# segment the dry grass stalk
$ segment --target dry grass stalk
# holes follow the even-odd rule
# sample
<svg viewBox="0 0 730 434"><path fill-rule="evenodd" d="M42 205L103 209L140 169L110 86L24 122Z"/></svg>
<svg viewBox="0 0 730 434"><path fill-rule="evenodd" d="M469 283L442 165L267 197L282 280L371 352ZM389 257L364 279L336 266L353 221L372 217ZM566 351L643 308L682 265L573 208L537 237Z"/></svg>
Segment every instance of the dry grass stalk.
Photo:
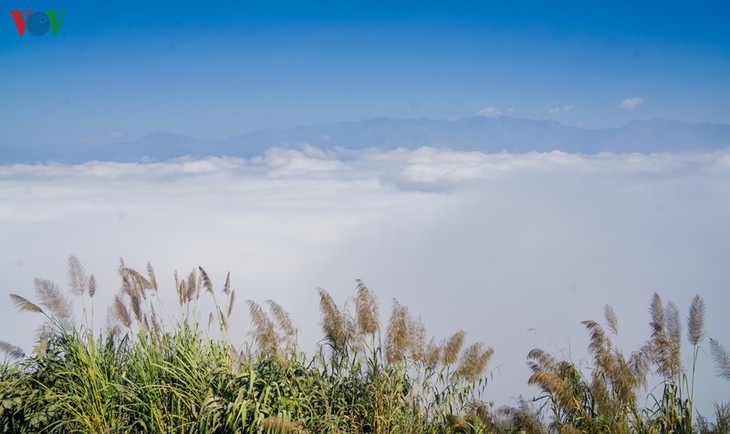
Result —
<svg viewBox="0 0 730 434"><path fill-rule="evenodd" d="M356 298L356 316L359 329L361 334L373 334L377 332L379 328L379 314L377 302L373 293L361 279L356 279L358 291Z"/></svg>

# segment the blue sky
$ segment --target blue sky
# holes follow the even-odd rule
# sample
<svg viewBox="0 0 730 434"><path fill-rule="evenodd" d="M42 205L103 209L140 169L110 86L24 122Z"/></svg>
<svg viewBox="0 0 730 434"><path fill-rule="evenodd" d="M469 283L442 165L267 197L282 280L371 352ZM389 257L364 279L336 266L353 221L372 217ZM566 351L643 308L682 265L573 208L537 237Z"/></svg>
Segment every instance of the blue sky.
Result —
<svg viewBox="0 0 730 434"><path fill-rule="evenodd" d="M91 146L115 140L132 139L158 130L206 138L222 138L268 127L282 127L385 116L394 117L461 118L479 113L554 120L571 125L597 127L622 125L632 120L661 117L696 122L730 123L730 4L723 1L675 2L456 2L258 2L95 2L76 0L3 0L0 9L0 143L16 145L82 143ZM67 9L59 36L19 36L9 11L16 9Z"/></svg>

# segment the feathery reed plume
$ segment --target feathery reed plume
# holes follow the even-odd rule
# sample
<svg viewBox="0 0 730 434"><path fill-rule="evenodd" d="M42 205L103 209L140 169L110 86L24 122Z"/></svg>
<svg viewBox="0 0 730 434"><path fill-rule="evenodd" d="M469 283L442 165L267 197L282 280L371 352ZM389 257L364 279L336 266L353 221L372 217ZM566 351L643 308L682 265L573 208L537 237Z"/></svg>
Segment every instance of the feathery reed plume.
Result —
<svg viewBox="0 0 730 434"><path fill-rule="evenodd" d="M10 357L16 359L24 358L25 354L23 350L19 346L13 345L9 343L4 341L0 341L0 352L7 354Z"/></svg>
<svg viewBox="0 0 730 434"><path fill-rule="evenodd" d="M453 364L457 360L462 348L464 343L465 333L463 330L459 330L452 336L447 340L443 347L442 352L442 363L447 366Z"/></svg>
<svg viewBox="0 0 730 434"><path fill-rule="evenodd" d="M96 292L96 280L94 274L90 274L88 281L87 289L89 296L93 298Z"/></svg>
<svg viewBox="0 0 730 434"><path fill-rule="evenodd" d="M208 321L208 328L209 330L211 326L213 321L214 317L212 312L209 312Z"/></svg>
<svg viewBox="0 0 730 434"><path fill-rule="evenodd" d="M617 316L613 307L607 304L604 308L604 316L609 327L609 328L614 335L618 335L618 321Z"/></svg>
<svg viewBox="0 0 730 434"><path fill-rule="evenodd" d="M425 326L420 318L419 319L411 322L410 329L410 334L412 335L411 342L411 349L412 359L417 362L427 363L428 351L427 334Z"/></svg>
<svg viewBox="0 0 730 434"><path fill-rule="evenodd" d="M682 334L680 316L677 307L671 301L667 303L665 315L666 327L669 346L668 347L669 352L668 365L668 369L670 374L670 378L677 379L682 370L681 357L681 344Z"/></svg>
<svg viewBox="0 0 730 434"><path fill-rule="evenodd" d="M186 297L187 301L192 301L193 298L198 299L200 291L199 290L198 280L196 275L196 271L194 268L189 274L187 280L187 292Z"/></svg>
<svg viewBox="0 0 730 434"><path fill-rule="evenodd" d="M459 365L455 373L459 377L469 382L476 382L482 375L493 353L493 348L488 348L484 349L484 344L480 343L475 343L467 348L464 352Z"/></svg>
<svg viewBox="0 0 730 434"><path fill-rule="evenodd" d="M229 298L227 310L227 318L230 318L235 299L235 290L229 292Z"/></svg>
<svg viewBox="0 0 730 434"><path fill-rule="evenodd" d="M146 295L145 291L152 288L151 282L135 269L125 267L122 270L123 276L131 280L132 285L132 289L137 292L141 297L146 299Z"/></svg>
<svg viewBox="0 0 730 434"><path fill-rule="evenodd" d="M528 379L528 385L537 385L545 392L551 395L561 407L572 411L580 408L580 401L569 383L565 378L575 375L575 368L567 362L558 362L552 356L540 349L535 349L528 353L528 365L534 373Z"/></svg>
<svg viewBox="0 0 730 434"><path fill-rule="evenodd" d="M141 297L137 292L133 291L130 296L131 305L132 311L138 323L142 323L144 316L142 311L141 302Z"/></svg>
<svg viewBox="0 0 730 434"><path fill-rule="evenodd" d="M21 296L14 294L10 294L10 297L13 303L19 310L37 313L43 313L43 311L40 307Z"/></svg>
<svg viewBox="0 0 730 434"><path fill-rule="evenodd" d="M716 340L710 337L710 343L712 355L715 362L716 367L717 371L717 375L730 381L730 353Z"/></svg>
<svg viewBox="0 0 730 434"><path fill-rule="evenodd" d="M435 368L439 362L441 358L441 347L433 341L433 337L427 347L425 361L427 367L431 369Z"/></svg>
<svg viewBox="0 0 730 434"><path fill-rule="evenodd" d="M385 353L387 362L391 364L399 362L405 358L407 350L412 348L413 336L411 333L412 324L412 320L406 306L402 306L394 298L392 313L387 327L387 331Z"/></svg>
<svg viewBox="0 0 730 434"><path fill-rule="evenodd" d="M229 295L231 291L230 280L230 272L228 272L226 278L223 290L224 294Z"/></svg>
<svg viewBox="0 0 730 434"><path fill-rule="evenodd" d="M68 267L69 283L73 294L78 296L83 294L86 288L87 283L84 269L81 263L77 257L71 254L68 259Z"/></svg>
<svg viewBox="0 0 730 434"><path fill-rule="evenodd" d="M703 299L698 295L696 295L692 300L688 317L688 337L690 342L693 346L697 346L702 341L705 332L704 328L705 314L705 308Z"/></svg>
<svg viewBox="0 0 730 434"><path fill-rule="evenodd" d="M184 304L186 291L184 291L182 285L185 282L180 282L179 276L177 270L175 270L174 273L175 286L177 293L178 297L178 301L181 306Z"/></svg>
<svg viewBox="0 0 730 434"><path fill-rule="evenodd" d="M281 417L275 416L268 416L262 420L261 424L263 432L274 434L286 434L298 432L299 428L295 423L287 419Z"/></svg>
<svg viewBox="0 0 730 434"><path fill-rule="evenodd" d="M214 293L212 283L207 273L202 267L198 267L203 284L206 290L212 294Z"/></svg>
<svg viewBox="0 0 730 434"><path fill-rule="evenodd" d="M251 300L248 300L249 310L251 318L251 322L254 329L252 333L255 341L260 350L270 357L276 357L279 340L274 324L268 316L258 304Z"/></svg>
<svg viewBox="0 0 730 434"><path fill-rule="evenodd" d="M664 317L664 310L661 298L658 293L655 292L652 297L650 308L650 314L652 320L650 324L652 331L652 337L663 337L664 333L665 333L664 328L665 324Z"/></svg>
<svg viewBox="0 0 730 434"><path fill-rule="evenodd" d="M114 296L113 313L113 317L127 328L131 327L131 318L128 310L119 294Z"/></svg>
<svg viewBox="0 0 730 434"><path fill-rule="evenodd" d="M36 278L34 279L34 283L38 297L41 301L40 304L51 312L54 317L62 322L69 322L72 314L72 308L70 302L63 296L54 283L48 280Z"/></svg>
<svg viewBox="0 0 730 434"><path fill-rule="evenodd" d="M283 309L283 307L274 301L269 299L265 302L268 306L271 313L279 328L283 333L284 338L288 340L293 339L296 334L296 329L293 324L287 311Z"/></svg>
<svg viewBox="0 0 730 434"><path fill-rule="evenodd" d="M341 351L345 349L350 337L346 319L344 313L339 310L329 293L325 289L319 288L320 302L320 307L322 314L322 328L325 335L325 338L335 351Z"/></svg>
<svg viewBox="0 0 730 434"><path fill-rule="evenodd" d="M647 376L651 368L650 359L650 350L646 345L640 349L631 353L628 362L628 367L636 382L637 387L646 387L647 383Z"/></svg>
<svg viewBox="0 0 730 434"><path fill-rule="evenodd" d="M379 314L377 302L373 293L362 280L358 279L356 280L358 290L355 302L356 302L356 316L359 329L361 334L373 334L377 332L379 327Z"/></svg>
<svg viewBox="0 0 730 434"><path fill-rule="evenodd" d="M155 272L150 262L148 262L147 265L148 276L150 285L150 289L151 289L156 292L157 292L158 288L158 286Z"/></svg>

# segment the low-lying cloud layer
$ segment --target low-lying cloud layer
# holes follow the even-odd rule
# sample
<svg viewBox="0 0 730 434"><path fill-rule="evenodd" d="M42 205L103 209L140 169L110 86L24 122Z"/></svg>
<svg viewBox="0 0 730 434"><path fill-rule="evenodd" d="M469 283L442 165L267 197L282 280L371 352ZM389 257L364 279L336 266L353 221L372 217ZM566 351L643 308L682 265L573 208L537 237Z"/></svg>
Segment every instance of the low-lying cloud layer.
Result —
<svg viewBox="0 0 730 434"><path fill-rule="evenodd" d="M437 340L463 328L469 338L495 347L494 376L486 397L503 404L519 394L535 394L527 385L526 353L536 346L580 360L585 357L586 335L579 321L600 318L604 304L611 303L619 315L622 346L629 352L649 335L647 306L655 290L685 310L695 292L703 295L708 307L708 334L730 346L726 313L730 272L730 151L699 154L602 154L590 156L564 153L486 154L431 149L380 151L328 151L307 147L300 150L274 150L254 159L217 158L138 164L91 162L80 165L0 165L0 286L4 295L13 292L33 297L32 277L44 277L66 286L65 264L68 254L76 254L99 281L97 316L118 288L115 266L122 256L129 266L141 268L150 260L173 304L172 273L202 265L220 288L229 269L239 297L236 325L242 340L248 329L244 300L274 299L289 309L300 330L301 343L311 349L320 336L316 287L324 287L342 302L355 293L354 279L361 278L375 290L386 313L393 296L420 316ZM0 305L0 338L30 348L38 318L15 311L8 299ZM714 379L710 358L701 352L696 395L701 408L708 409L728 388Z"/></svg>

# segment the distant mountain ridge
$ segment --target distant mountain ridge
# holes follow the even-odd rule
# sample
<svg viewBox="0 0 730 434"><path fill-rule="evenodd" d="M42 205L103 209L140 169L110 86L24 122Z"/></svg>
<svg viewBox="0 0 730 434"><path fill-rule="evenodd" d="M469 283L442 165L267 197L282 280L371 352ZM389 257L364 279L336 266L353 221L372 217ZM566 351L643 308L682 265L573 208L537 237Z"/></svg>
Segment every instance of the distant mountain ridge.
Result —
<svg viewBox="0 0 730 434"><path fill-rule="evenodd" d="M53 161L68 163L78 163L93 160L128 162L153 160L163 161L184 156L198 157L221 156L249 157L261 154L271 147L297 148L305 144L326 148L339 147L353 149L375 148L392 149L401 147L410 149L427 146L466 151L499 152L504 151L519 153L534 151L546 152L555 150L591 154L601 152L637 152L641 153L664 152L707 151L730 146L730 125L686 122L660 119L634 121L617 128L588 129L568 126L552 121L523 119L510 117L492 118L476 116L457 120L409 119L378 118L281 129L266 129L224 140L208 141L188 136L158 132L132 141L115 143L93 149L80 150L70 146L53 153L30 149L0 145L0 164L25 163Z"/></svg>

